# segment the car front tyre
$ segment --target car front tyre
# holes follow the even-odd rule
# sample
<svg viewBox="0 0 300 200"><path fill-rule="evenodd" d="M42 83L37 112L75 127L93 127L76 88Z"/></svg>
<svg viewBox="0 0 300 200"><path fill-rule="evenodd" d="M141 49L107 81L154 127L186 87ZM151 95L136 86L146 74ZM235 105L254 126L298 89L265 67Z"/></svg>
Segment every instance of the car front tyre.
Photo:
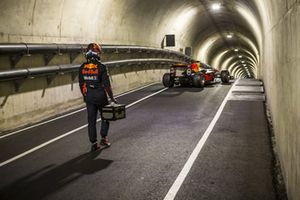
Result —
<svg viewBox="0 0 300 200"><path fill-rule="evenodd" d="M174 86L174 79L173 81L170 73L165 73L163 76L163 81L162 79L163 84L165 87L169 87L169 88Z"/></svg>
<svg viewBox="0 0 300 200"><path fill-rule="evenodd" d="M194 76L193 79L193 85L196 87L203 88L205 83L205 79L203 75L199 74L198 74Z"/></svg>
<svg viewBox="0 0 300 200"><path fill-rule="evenodd" d="M230 77L229 72L227 70L223 70L222 72L221 70L221 81L224 83L229 83Z"/></svg>

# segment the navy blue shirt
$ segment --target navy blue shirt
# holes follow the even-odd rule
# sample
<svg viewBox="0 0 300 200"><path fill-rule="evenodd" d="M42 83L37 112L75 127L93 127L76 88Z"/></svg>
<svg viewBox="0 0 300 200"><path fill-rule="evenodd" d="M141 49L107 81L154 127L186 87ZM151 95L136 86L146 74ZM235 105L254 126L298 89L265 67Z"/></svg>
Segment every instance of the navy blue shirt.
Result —
<svg viewBox="0 0 300 200"><path fill-rule="evenodd" d="M106 66L103 64L99 62L86 62L81 65L79 69L79 85L85 101L89 103L92 103L105 106L108 103L107 96L106 92L111 91L111 86Z"/></svg>

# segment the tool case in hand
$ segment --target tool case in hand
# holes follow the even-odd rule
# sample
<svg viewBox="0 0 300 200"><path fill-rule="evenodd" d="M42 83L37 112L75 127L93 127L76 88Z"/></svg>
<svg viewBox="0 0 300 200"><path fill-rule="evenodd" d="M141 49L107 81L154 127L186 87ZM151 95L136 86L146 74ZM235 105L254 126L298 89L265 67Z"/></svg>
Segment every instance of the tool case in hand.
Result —
<svg viewBox="0 0 300 200"><path fill-rule="evenodd" d="M117 104L113 103L108 105L107 105L102 108L102 110L101 114L102 120L106 120L113 121L125 118L126 116L126 111L125 104Z"/></svg>

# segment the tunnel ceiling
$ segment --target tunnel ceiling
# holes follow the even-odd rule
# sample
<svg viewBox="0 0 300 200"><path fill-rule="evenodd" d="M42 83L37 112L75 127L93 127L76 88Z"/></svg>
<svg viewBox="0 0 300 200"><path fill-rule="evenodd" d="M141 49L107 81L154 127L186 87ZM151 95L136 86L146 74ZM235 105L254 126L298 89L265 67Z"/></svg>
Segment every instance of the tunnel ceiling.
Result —
<svg viewBox="0 0 300 200"><path fill-rule="evenodd" d="M115 1L93 0L87 2L78 0L74 1L68 0L61 1L29 0L21 3L17 0L2 0L0 4L2 11L0 22L0 38L2 42L37 42L58 43L62 42L73 43L87 43L91 41L97 41L107 44L143 45L160 47L162 40L166 34L175 34L176 40L176 47L170 49L183 51L185 47L193 47L193 58L219 69L229 69L232 74L237 77L255 77L261 64L260 60L262 48L262 4L260 0L143 0L129 0ZM213 7L219 4L219 8ZM228 38L230 34L233 38Z"/></svg>
<svg viewBox="0 0 300 200"><path fill-rule="evenodd" d="M201 26L208 27L204 31L200 29L199 33L195 39L195 44L194 48L197 58L214 67L220 69L229 69L232 74L237 77L255 77L256 75L257 67L259 67L259 56L261 45L261 33L257 29L261 27L253 27L259 25L260 23L259 19L251 19L257 21L254 24L247 20L247 17L252 16L259 16L256 6L250 1L236 1L226 0L220 1L200 0L201 3L207 15L206 25L201 24ZM219 4L220 8L218 9L213 9L214 4ZM245 12L249 13L244 16Z"/></svg>
<svg viewBox="0 0 300 200"><path fill-rule="evenodd" d="M176 50L183 49L188 46L193 47L193 57L218 69L229 69L232 74L237 77L256 77L257 73L257 68L260 67L260 56L262 45L262 26L256 1L246 0L190 0L186 1L174 0L166 0L164 1L141 1L132 1L132 12L136 12L135 7L141 8L134 18L139 18L146 15L146 17L142 17L143 23L150 24L147 20L151 18L151 23L150 27L155 27L156 33L160 34L162 39L165 34L175 33L177 42L177 46ZM213 9L214 4L220 4L220 9ZM233 38L228 38L230 34Z"/></svg>

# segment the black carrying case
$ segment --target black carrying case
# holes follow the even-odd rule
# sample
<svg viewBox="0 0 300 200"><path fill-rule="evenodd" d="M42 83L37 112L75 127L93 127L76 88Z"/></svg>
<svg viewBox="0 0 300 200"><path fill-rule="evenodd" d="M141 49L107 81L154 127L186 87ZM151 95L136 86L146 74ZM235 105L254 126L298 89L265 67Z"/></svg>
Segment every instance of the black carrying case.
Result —
<svg viewBox="0 0 300 200"><path fill-rule="evenodd" d="M126 117L126 109L125 104L111 104L104 106L102 109L101 116L102 120L106 120L113 121L122 119Z"/></svg>

